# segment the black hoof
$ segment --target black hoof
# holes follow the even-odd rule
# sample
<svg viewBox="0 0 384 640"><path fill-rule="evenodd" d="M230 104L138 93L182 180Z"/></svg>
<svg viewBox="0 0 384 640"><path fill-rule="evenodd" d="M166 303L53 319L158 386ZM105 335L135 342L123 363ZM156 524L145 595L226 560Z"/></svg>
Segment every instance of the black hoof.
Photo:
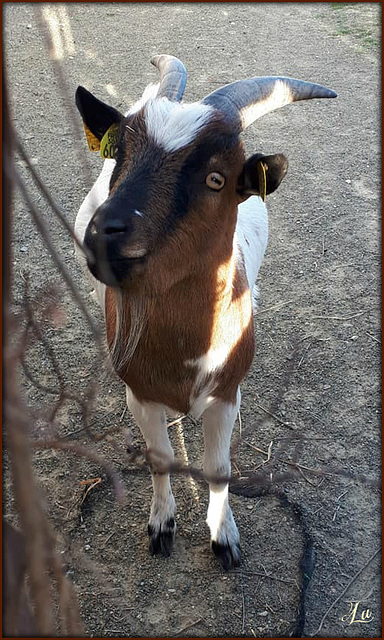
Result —
<svg viewBox="0 0 384 640"><path fill-rule="evenodd" d="M165 557L169 557L171 554L173 546L173 542L176 528L174 518L170 518L165 523L161 524L159 529L148 523L149 547L149 552L153 555L161 554Z"/></svg>
<svg viewBox="0 0 384 640"><path fill-rule="evenodd" d="M225 571L235 568L239 567L241 563L241 550L240 545L236 544L232 546L222 544L212 541L212 550L221 563L222 567Z"/></svg>

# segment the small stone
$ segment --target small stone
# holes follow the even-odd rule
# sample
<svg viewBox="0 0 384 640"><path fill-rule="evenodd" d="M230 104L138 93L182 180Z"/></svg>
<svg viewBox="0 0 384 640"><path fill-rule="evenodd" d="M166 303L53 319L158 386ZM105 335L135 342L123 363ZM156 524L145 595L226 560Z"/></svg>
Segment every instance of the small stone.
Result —
<svg viewBox="0 0 384 640"><path fill-rule="evenodd" d="M264 617L268 615L268 611L264 611L262 612L257 613L259 614L257 615L262 616Z"/></svg>
<svg viewBox="0 0 384 640"><path fill-rule="evenodd" d="M88 544L86 544L84 548L86 549L84 550L88 550L87 551L91 549L90 545Z"/></svg>
<svg viewBox="0 0 384 640"><path fill-rule="evenodd" d="M26 246L21 246L20 249L21 252L26 252L28 251L28 247Z"/></svg>
<svg viewBox="0 0 384 640"><path fill-rule="evenodd" d="M33 25L30 24L26 25L27 30L28 29L31 29L33 27L31 26Z"/></svg>

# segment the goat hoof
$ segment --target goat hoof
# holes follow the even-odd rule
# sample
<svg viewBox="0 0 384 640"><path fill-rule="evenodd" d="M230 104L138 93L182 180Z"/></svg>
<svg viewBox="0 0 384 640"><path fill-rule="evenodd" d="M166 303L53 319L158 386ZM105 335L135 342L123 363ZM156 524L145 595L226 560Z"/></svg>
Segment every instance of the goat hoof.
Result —
<svg viewBox="0 0 384 640"><path fill-rule="evenodd" d="M212 541L212 550L215 555L219 560L224 570L227 571L233 568L239 567L241 563L241 550L240 545L236 543L232 545L225 544L221 544L215 541Z"/></svg>
<svg viewBox="0 0 384 640"><path fill-rule="evenodd" d="M169 557L171 555L176 528L174 518L170 518L164 523L156 527L148 523L149 547L149 552L153 555L161 554L165 557Z"/></svg>

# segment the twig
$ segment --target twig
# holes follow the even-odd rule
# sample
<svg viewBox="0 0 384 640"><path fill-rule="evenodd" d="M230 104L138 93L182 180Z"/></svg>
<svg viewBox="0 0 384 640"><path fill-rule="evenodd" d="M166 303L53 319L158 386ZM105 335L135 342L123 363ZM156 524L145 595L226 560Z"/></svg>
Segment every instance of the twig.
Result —
<svg viewBox="0 0 384 640"><path fill-rule="evenodd" d="M358 317L371 311L372 311L372 308L370 308L351 315L349 316L313 316L314 319L327 320L348 321L354 318Z"/></svg>
<svg viewBox="0 0 384 640"><path fill-rule="evenodd" d="M241 471L238 467L235 461L232 461L233 466L235 467L236 473L237 473L240 478L241 476Z"/></svg>
<svg viewBox="0 0 384 640"><path fill-rule="evenodd" d="M24 307L26 311L26 315L29 325L33 330L37 338L41 343L50 359L52 366L57 377L58 382L62 387L64 384L64 377L56 358L55 354L44 333L35 319L31 304L28 298L29 288L29 277L27 277L24 286L23 299Z"/></svg>
<svg viewBox="0 0 384 640"><path fill-rule="evenodd" d="M328 473L320 469L315 469L307 467L298 463L278 458L277 459L278 461L293 467L297 469L302 477L310 484L318 489L324 481L324 476L329 475L336 475L333 473ZM322 476L320 481L316 484L311 481L307 478L303 472L303 470L308 471L318 476Z"/></svg>
<svg viewBox="0 0 384 640"><path fill-rule="evenodd" d="M242 574L248 576L258 576L264 578L266 578L280 582L288 584L297 584L296 580L292 579L284 579L273 576L267 573L267 572L263 573L252 571L241 571ZM237 571L235 572L233 573L237 573Z"/></svg>
<svg viewBox="0 0 384 640"><path fill-rule="evenodd" d="M26 187L19 174L15 171L15 176L17 184L30 211L32 218L40 233L56 265L59 269L75 301L76 301L85 317L99 346L101 346L100 333L98 327L93 319L90 315L74 284L74 283L66 267L56 251L53 245L48 229L36 209L29 195Z"/></svg>
<svg viewBox="0 0 384 640"><path fill-rule="evenodd" d="M381 344L381 341L378 339L373 335L368 332L366 332L366 334L379 344Z"/></svg>
<svg viewBox="0 0 384 640"><path fill-rule="evenodd" d="M310 348L314 345L311 344L308 344L304 351L302 356L299 362L298 363L297 367L299 368L301 365L303 361L305 356Z"/></svg>
<svg viewBox="0 0 384 640"><path fill-rule="evenodd" d="M175 635L178 635L188 629L196 625L205 619L201 617L194 622L189 624L175 632Z"/></svg>
<svg viewBox="0 0 384 640"><path fill-rule="evenodd" d="M99 477L100 478L95 478L91 480L81 481L80 484L81 485L89 484L83 495L81 500L81 504L83 504L86 499L89 492L95 487L99 485L102 481L103 480Z"/></svg>
<svg viewBox="0 0 384 640"><path fill-rule="evenodd" d="M242 442L251 448L255 450L260 453L261 453L266 456L268 456L268 452L265 451L259 448L245 440L242 440Z"/></svg>
<svg viewBox="0 0 384 640"><path fill-rule="evenodd" d="M301 466L296 467L298 468L300 474L304 479L307 482L311 485L317 487L318 487L320 483L317 484L308 479L305 475L300 467ZM325 479L323 478L322 478L321 482Z"/></svg>
<svg viewBox="0 0 384 640"><path fill-rule="evenodd" d="M82 427L82 428L76 430L63 435L61 438L63 440L69 438L82 432L86 430L86 427Z"/></svg>
<svg viewBox="0 0 384 640"><path fill-rule="evenodd" d="M294 462L283 459L278 458L279 461L284 463L290 466L292 466L298 469L299 470L305 470L313 473L317 475L327 475L326 473L319 469L310 468L304 465ZM335 475L331 473L330 473L329 475Z"/></svg>
<svg viewBox="0 0 384 640"><path fill-rule="evenodd" d="M368 268L372 265L369 265L361 263L339 263L341 264L336 264L330 267L331 270L335 270L339 268L352 267L361 267Z"/></svg>
<svg viewBox="0 0 384 640"><path fill-rule="evenodd" d="M341 505L339 503L336 508L333 515L332 520L334 522L336 518L337 514L340 509Z"/></svg>
<svg viewBox="0 0 384 640"><path fill-rule="evenodd" d="M65 216L53 199L47 188L46 188L29 159L19 139L15 136L17 150L26 164L35 182L51 207L54 213L63 225L79 248L89 259L94 260L93 256L87 248L81 244Z"/></svg>
<svg viewBox="0 0 384 640"><path fill-rule="evenodd" d="M317 630L312 634L310 634L310 638L316 636L320 631L328 615L333 608L340 600L350 587L367 567L370 563L378 554L382 550L379 548L368 560L364 565L350 580L345 588L337 598L330 606L324 615Z"/></svg>
<svg viewBox="0 0 384 640"><path fill-rule="evenodd" d="M240 573L241 595L242 593L242 633L244 634L245 628L245 624L246 614L245 605L244 586L243 581L243 577Z"/></svg>
<svg viewBox="0 0 384 640"><path fill-rule="evenodd" d="M271 412L263 406L258 403L255 403L257 407L264 411L265 413L269 415L279 423L292 429L295 429L296 425L292 425L284 421L277 416L273 413Z"/></svg>
<svg viewBox="0 0 384 640"><path fill-rule="evenodd" d="M273 306L263 309L257 311L257 316L258 316L263 313L269 312L270 311L279 310L283 307L295 301L293 300L287 300L289 301L281 302Z"/></svg>
<svg viewBox="0 0 384 640"><path fill-rule="evenodd" d="M171 422L167 424L167 428L172 426L176 424L180 424L182 420L186 417L186 414L180 416Z"/></svg>
<svg viewBox="0 0 384 640"><path fill-rule="evenodd" d="M26 540L26 557L32 595L34 601L36 621L39 635L49 636L54 633L54 623L52 615L50 591L50 584L47 569L46 541L43 531L43 522L44 516L38 496L37 489L32 467L31 454L28 438L28 422L26 414L12 415L10 409L20 405L20 395L14 374L14 367L8 360L7 383L6 393L9 406L5 408L8 425L8 447L12 463L14 493L17 501L21 524Z"/></svg>
<svg viewBox="0 0 384 640"><path fill-rule="evenodd" d="M334 512L332 519L333 523L335 521L337 514L341 507L341 505L339 504L337 504L337 506ZM347 488L336 500L336 502L339 503L342 497L348 493L349 489Z"/></svg>
<svg viewBox="0 0 384 640"><path fill-rule="evenodd" d="M116 497L119 502L123 502L124 496L124 491L123 486L115 470L98 454L86 447L74 443L64 442L61 440L52 439L50 440L39 440L31 442L31 446L36 449L53 449L65 451L69 451L79 457L83 457L94 462L103 468L112 480L115 489Z"/></svg>
<svg viewBox="0 0 384 640"><path fill-rule="evenodd" d="M276 613L270 606L268 603L265 603L265 606L275 615Z"/></svg>
<svg viewBox="0 0 384 640"><path fill-rule="evenodd" d="M349 488L347 489L341 494L340 495L336 500L336 502L339 502L342 497L348 493L349 489Z"/></svg>

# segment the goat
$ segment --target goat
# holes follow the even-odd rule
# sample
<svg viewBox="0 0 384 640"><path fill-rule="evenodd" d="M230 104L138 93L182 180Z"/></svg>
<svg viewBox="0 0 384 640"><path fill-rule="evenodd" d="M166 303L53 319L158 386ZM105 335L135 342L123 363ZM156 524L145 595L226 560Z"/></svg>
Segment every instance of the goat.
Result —
<svg viewBox="0 0 384 640"><path fill-rule="evenodd" d="M124 116L79 85L76 99L91 150L100 149L105 161L100 175L81 206L75 224L76 235L87 255L78 254L93 276L96 293L105 315L107 340L114 369L126 385L126 402L144 437L152 476L153 496L148 527L150 553L170 556L175 532L175 503L167 470L175 457L167 433L166 414L203 417L204 447L203 469L209 481L208 523L212 549L225 571L240 564L241 556L238 530L228 502L228 478L230 474L230 438L240 405L240 383L249 370L254 354L253 306L252 293L267 244L268 221L264 198L278 187L287 172L287 159L283 154L265 155L258 153L246 160L239 133L262 115L296 100L337 97L335 92L316 84L283 77L258 77L237 81L212 92L199 103L181 104L186 82L185 66L175 57L161 54L151 60L160 72L160 84L147 86L141 99Z"/></svg>

